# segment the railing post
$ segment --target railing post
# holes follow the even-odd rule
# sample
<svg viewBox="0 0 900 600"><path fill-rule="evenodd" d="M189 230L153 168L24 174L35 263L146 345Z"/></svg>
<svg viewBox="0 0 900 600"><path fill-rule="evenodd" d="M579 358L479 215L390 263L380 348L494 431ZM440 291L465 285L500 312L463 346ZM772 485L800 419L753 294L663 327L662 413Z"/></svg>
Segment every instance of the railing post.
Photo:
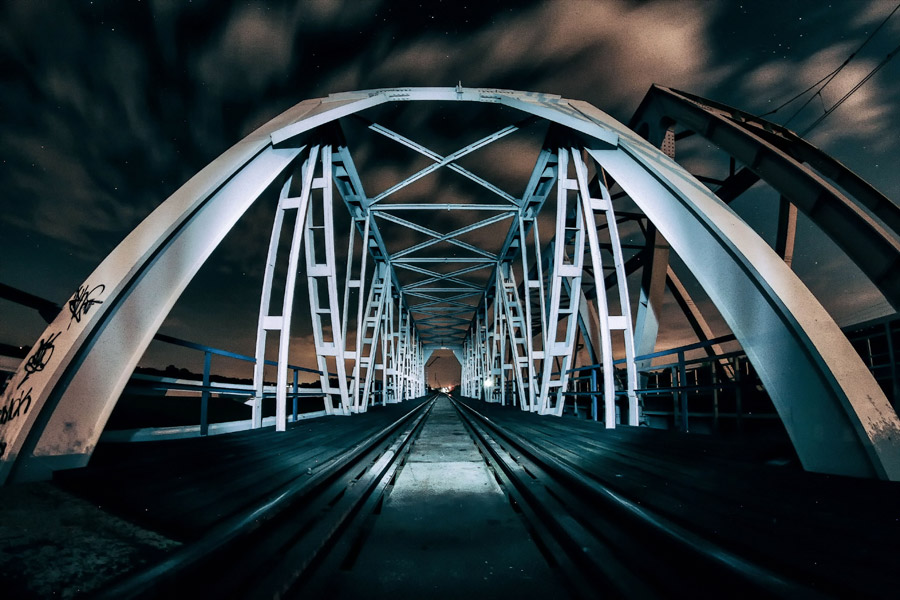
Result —
<svg viewBox="0 0 900 600"><path fill-rule="evenodd" d="M344 337L343 337L340 301L337 286L333 191L334 185L332 166L332 146L328 144L322 146L319 162L311 162L310 168L313 173L321 163L321 178L311 178L309 187L318 191L305 207L307 211L304 230L307 287L318 370L322 372L321 381L327 413L347 415L351 413L349 390L347 384ZM334 364L336 387L332 387L329 364Z"/></svg>
<svg viewBox="0 0 900 600"><path fill-rule="evenodd" d="M204 351L203 388L201 395L200 436L207 436L209 427L208 418L208 403L210 394L209 390L210 380L211 361L212 355L209 351Z"/></svg>
<svg viewBox="0 0 900 600"><path fill-rule="evenodd" d="M292 414L293 412L292 422L296 422L298 418L298 395L299 391L298 378L299 372L295 367L293 370L293 380L292 384L293 400L292 407L293 409Z"/></svg>
<svg viewBox="0 0 900 600"><path fill-rule="evenodd" d="M743 396L742 367L740 357L735 357L735 382L736 386L735 401L735 408L736 428L740 433L742 430L742 394Z"/></svg>
<svg viewBox="0 0 900 600"><path fill-rule="evenodd" d="M591 419L596 422L598 419L598 407L597 394L598 390L597 387L598 381L596 368L591 369L590 387L591 392L595 392L591 395Z"/></svg>
<svg viewBox="0 0 900 600"><path fill-rule="evenodd" d="M688 412L688 400L686 387L687 383L685 359L684 351L678 351L678 364L679 386L681 387L680 394L681 425L681 429L684 433L689 431Z"/></svg>
<svg viewBox="0 0 900 600"><path fill-rule="evenodd" d="M892 333L892 322L889 321L884 324L884 329L888 352L888 361L890 370L892 386L892 404L896 407L900 401L900 377L898 377L896 352L893 341Z"/></svg>
<svg viewBox="0 0 900 600"><path fill-rule="evenodd" d="M714 433L717 433L719 428L719 385L718 374L719 370L716 367L716 361L711 361L710 364L711 382L713 387L713 418L712 429Z"/></svg>
<svg viewBox="0 0 900 600"><path fill-rule="evenodd" d="M574 389L575 395L571 398L573 398L573 407L574 415L576 418L580 417L579 408L579 396L578 392L580 392L581 382L580 380L575 380Z"/></svg>
<svg viewBox="0 0 900 600"><path fill-rule="evenodd" d="M670 373L670 387L672 388L671 395L673 415L672 429L677 431L680 418L679 402L679 398L677 389L678 385L678 370L676 365L668 369Z"/></svg>

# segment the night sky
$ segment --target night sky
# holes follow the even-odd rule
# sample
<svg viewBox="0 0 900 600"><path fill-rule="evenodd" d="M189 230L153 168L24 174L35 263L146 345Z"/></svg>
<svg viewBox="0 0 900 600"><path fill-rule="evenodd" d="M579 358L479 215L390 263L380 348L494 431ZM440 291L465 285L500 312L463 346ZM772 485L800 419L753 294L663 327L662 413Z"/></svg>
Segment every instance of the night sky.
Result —
<svg viewBox="0 0 900 600"><path fill-rule="evenodd" d="M588 101L626 124L651 83L677 88L760 114L770 111L840 66L896 6L895 0L826 2L816 1L679 2L577 1L495 3L314 0L309 2L142 1L18 1L0 3L0 281L62 304L124 236L193 174L259 125L302 100L341 91L406 86L494 87L545 92ZM210 259L160 331L213 346L252 354L262 270L274 203L265 195ZM900 61L890 62L807 137L895 200L900 197L897 166L900 155ZM888 305L808 222L801 220L794 267L842 326L890 313ZM795 117L806 96L768 117L801 132L900 44L900 10L835 79ZM474 118L439 110L421 117L406 109L378 113L408 135L447 152L499 127L522 116L474 112ZM360 136L355 157L371 196L421 165L412 156L383 154ZM44 323L35 312L0 300L0 342L29 346L41 333ZM154 345L142 364L161 366L172 363L196 368L201 358ZM768 236L773 226L752 202L767 193L758 189L733 207ZM295 363L312 366L308 323L299 323ZM446 201L461 190L440 177L425 192L434 202ZM675 322L660 334L663 347L690 340L685 324ZM534 155L515 165L485 167L501 179L530 169ZM687 148L696 173L715 169L703 148ZM456 363L444 356L432 368L432 378L452 379Z"/></svg>

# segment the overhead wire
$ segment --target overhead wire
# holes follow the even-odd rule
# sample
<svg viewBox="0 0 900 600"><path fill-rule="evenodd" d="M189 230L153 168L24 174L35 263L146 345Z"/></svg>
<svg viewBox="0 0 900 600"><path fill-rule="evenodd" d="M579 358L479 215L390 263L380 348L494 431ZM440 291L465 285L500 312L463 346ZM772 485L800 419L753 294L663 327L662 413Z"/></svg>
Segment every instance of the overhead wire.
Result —
<svg viewBox="0 0 900 600"><path fill-rule="evenodd" d="M766 116L776 113L820 85L822 86L811 96L782 124L786 126L802 112L817 96L822 98L821 93L833 80L869 43L890 19L900 8L899 3L867 37L860 46L849 55L838 67L804 90L762 116ZM855 91L890 60L896 54L896 50L888 55L866 78L851 90L851 94ZM803 133L809 132L810 128L819 124L832 111L845 101L848 94L830 109Z"/></svg>
<svg viewBox="0 0 900 600"><path fill-rule="evenodd" d="M859 89L892 59L900 50L900 45L898 45L874 68L861 80L839 100L827 110L799 135L804 136L817 126L848 99L854 93Z"/></svg>
<svg viewBox="0 0 900 600"><path fill-rule="evenodd" d="M760 116L766 116L777 113L780 110L801 97L830 77L835 75L849 62L850 58L848 58L842 65L836 68L831 72L823 77L818 81L774 109L767 112ZM809 99L805 105L809 103Z"/></svg>

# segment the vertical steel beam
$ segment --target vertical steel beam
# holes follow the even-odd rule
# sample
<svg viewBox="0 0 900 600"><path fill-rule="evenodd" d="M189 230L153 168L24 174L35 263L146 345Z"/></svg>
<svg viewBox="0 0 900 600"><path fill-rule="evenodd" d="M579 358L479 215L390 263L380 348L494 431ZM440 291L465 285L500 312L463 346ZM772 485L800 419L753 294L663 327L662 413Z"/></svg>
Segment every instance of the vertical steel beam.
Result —
<svg viewBox="0 0 900 600"><path fill-rule="evenodd" d="M608 325L611 330L618 330L622 332L625 352L626 376L625 390L627 399L629 425L636 426L640 424L639 404L637 396L637 371L635 363L635 355L634 335L629 292L621 241L614 209L604 173L600 165L595 163L602 198L589 201L595 211L602 210L610 240L610 249L612 254L616 279L620 315L608 315ZM588 230L595 230L593 218L587 224ZM592 256L599 256L599 248L591 248ZM580 161L580 157L573 149L573 156ZM585 186L583 198L588 193ZM586 184L586 177L579 182ZM598 300L601 295L598 288ZM586 218L589 213L585 211Z"/></svg>
<svg viewBox="0 0 900 600"><path fill-rule="evenodd" d="M398 309L398 323L396 352L395 387L397 391L396 398L397 403L407 400L408 369L408 352L409 336L408 315L401 304Z"/></svg>
<svg viewBox="0 0 900 600"><path fill-rule="evenodd" d="M480 338L479 345L479 358L480 376L484 383L493 386L494 381L491 375L490 348L490 331L488 315L488 308L485 303L483 314L481 316L481 325L479 329L479 334ZM490 401L492 397L492 390L488 389L485 393L484 401Z"/></svg>
<svg viewBox="0 0 900 600"><path fill-rule="evenodd" d="M259 314L255 352L254 383L255 394L252 400L252 427L259 428L262 423L262 405L265 383L264 378L266 339L268 331L277 331L279 335L278 356L276 371L276 431L286 430L286 406L287 372L289 357L289 343L295 287L299 261L299 255L310 198L315 185L314 174L321 150L319 146L312 146L301 169L301 193L299 197L290 197L292 177L287 178L281 189L270 239L264 275ZM271 315L271 298L278 247L285 215L289 211L296 211L288 261L281 315Z"/></svg>
<svg viewBox="0 0 900 600"><path fill-rule="evenodd" d="M647 222L645 256L634 334L636 352L638 356L654 353L659 327L659 321L663 306L667 269L669 262L669 245L653 224ZM665 133L660 147L662 152L674 160L675 156L675 138L674 127L669 127ZM652 360L645 360L636 365L638 369L646 369L651 366Z"/></svg>
<svg viewBox="0 0 900 600"><path fill-rule="evenodd" d="M789 267L792 265L796 235L797 221L797 206L784 196L781 196L779 204L779 214L775 250L784 260Z"/></svg>
<svg viewBox="0 0 900 600"><path fill-rule="evenodd" d="M309 202L305 226L306 258L309 299L318 367L321 372L322 391L325 395L326 409L329 413L350 414L350 401L347 384L342 325L340 313L335 260L331 145L323 145L321 152L321 176L313 179L313 188L321 191L319 202ZM331 385L328 361L329 357L334 360L337 388ZM327 331L331 331L330 340L326 339ZM315 222L317 217L321 219L320 223ZM333 405L337 399L337 408Z"/></svg>
<svg viewBox="0 0 900 600"><path fill-rule="evenodd" d="M648 224L646 236L645 259L643 269L634 333L636 355L640 356L653 353L656 345L665 292L666 276L669 260L669 245L653 224ZM648 369L651 365L652 360L645 360L636 365L640 369Z"/></svg>
<svg viewBox="0 0 900 600"><path fill-rule="evenodd" d="M355 307L356 317L356 332L353 350L345 350L344 357L351 362L351 379L350 400L351 412L360 412L360 370L361 366L364 322L362 313L367 307L367 301L372 299L365 295L367 276L367 262L369 246L369 225L371 218L357 215L351 219L349 237L342 312L342 333L344 341L348 341L348 324L350 311ZM355 253L355 238L360 234L360 256L358 262ZM358 275L353 277L357 262L359 263ZM355 306L352 299L355 294ZM375 285L374 277L371 286Z"/></svg>
<svg viewBox="0 0 900 600"><path fill-rule="evenodd" d="M554 247L549 278L549 302L544 342L544 357L540 391L541 414L561 415L564 408L564 395L569 379L568 371L572 362L576 332L583 266L585 243L585 224L581 202L570 200L571 192L578 193L578 181L568 177L568 150L560 148L558 152L557 204L555 228ZM563 281L567 283L571 293L566 296Z"/></svg>
<svg viewBox="0 0 900 600"><path fill-rule="evenodd" d="M475 391L474 381L475 377L474 356L474 349L473 351L474 342L472 338L472 330L470 330L466 340L466 365L467 371L466 384L466 388L463 393L468 397L475 397Z"/></svg>
<svg viewBox="0 0 900 600"><path fill-rule="evenodd" d="M484 333L484 310L478 309L475 314L473 327L470 331L470 336L471 342L470 347L472 366L472 386L470 390L472 397L487 400L485 394L487 354L488 350Z"/></svg>
<svg viewBox="0 0 900 600"><path fill-rule="evenodd" d="M575 169L578 193L585 219L588 243L596 285L596 299L600 330L600 351L603 368L605 412L604 424L608 428L614 428L616 420L615 403L616 395L612 348L612 331L617 330L623 333L626 358L626 391L628 402L628 425L639 425L638 404L636 393L637 379L634 361L634 345L629 296L620 239L610 195L601 172L597 171L602 198L592 198L588 186L587 167L581 158L581 148L571 148L571 154ZM595 216L603 217L609 234L614 263L620 307L620 315L610 315L603 276L604 270Z"/></svg>
<svg viewBox="0 0 900 600"><path fill-rule="evenodd" d="M399 298L391 295L388 300L388 311L386 317L386 327L387 353L385 361L386 368L384 373L385 381L386 403L395 403L399 401L398 377L398 335L397 318Z"/></svg>
<svg viewBox="0 0 900 600"><path fill-rule="evenodd" d="M549 360L546 355L547 348L546 344L548 327L547 310L547 291L544 281L543 253L540 244L540 237L538 220L535 214L533 221L532 232L533 238L533 249L534 277L527 265L527 244L523 244L523 270L527 323L530 328L529 335L529 341L531 348L531 374L533 378L533 383L529 384L532 389L530 395L531 405L529 409L532 413L541 411L543 394L542 388L544 360ZM537 295L538 320L534 319L532 307L532 294ZM535 340L540 344L540 349L534 346ZM539 331L533 331L536 324ZM555 171L552 181L556 181ZM554 155L554 164L558 160Z"/></svg>
<svg viewBox="0 0 900 600"><path fill-rule="evenodd" d="M377 262L370 287L363 317L359 321L357 351L358 357L354 371L354 391L353 408L354 412L363 412L368 408L370 391L373 377L375 357L383 324L382 317L387 300L389 283L388 268L385 262ZM363 383L360 391L360 379Z"/></svg>
<svg viewBox="0 0 900 600"><path fill-rule="evenodd" d="M492 316L489 337L490 348L489 353L490 367L489 376L492 380L491 393L491 401L505 406L505 317L501 301L500 276L495 279L494 301L492 309Z"/></svg>
<svg viewBox="0 0 900 600"><path fill-rule="evenodd" d="M413 378L414 386L414 397L418 398L425 395L426 381L424 353L424 345L416 327L415 331L416 335L416 352L415 356L416 366L415 374Z"/></svg>
<svg viewBox="0 0 900 600"><path fill-rule="evenodd" d="M515 382L519 407L524 410L530 410L531 402L530 398L533 378L533 365L531 358L530 342L528 337L530 328L526 322L526 316L519 297L518 288L513 271L510 264L507 262L500 265L497 276L498 292L495 303L500 302L502 306L507 327L507 335L510 343L511 367Z"/></svg>
<svg viewBox="0 0 900 600"><path fill-rule="evenodd" d="M526 377L527 401L522 403L521 408L531 412L540 410L540 385L538 379L538 373L542 367L544 352L544 333L546 329L545 299L544 290L542 258L538 222L536 216L532 215L527 217L521 216L518 221L518 231L523 278L522 287L522 303L524 311L526 350ZM530 230L534 242L529 245L527 237ZM537 316L532 305L534 300L537 300ZM540 344L539 348L534 345L536 341ZM555 170L552 178L555 182Z"/></svg>
<svg viewBox="0 0 900 600"><path fill-rule="evenodd" d="M393 297L392 280L389 276L385 281L384 300L384 305L380 322L381 340L380 356L381 374L381 391L382 405L389 404L389 368L392 363L393 339L392 321L393 317Z"/></svg>

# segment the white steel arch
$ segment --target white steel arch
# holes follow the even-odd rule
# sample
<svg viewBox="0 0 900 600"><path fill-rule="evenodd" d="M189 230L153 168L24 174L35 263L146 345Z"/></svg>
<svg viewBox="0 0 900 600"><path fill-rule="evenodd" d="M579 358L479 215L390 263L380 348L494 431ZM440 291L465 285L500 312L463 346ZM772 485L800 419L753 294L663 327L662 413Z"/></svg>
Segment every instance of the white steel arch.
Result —
<svg viewBox="0 0 900 600"><path fill-rule="evenodd" d="M335 186L358 221L372 227L374 213L392 209L365 195L340 141L312 139L330 123L380 103L402 101L459 101L499 103L551 122L575 144L542 151L525 197L516 199L495 190L503 202L488 209L514 217L505 249L497 256L483 253L482 260L496 268L530 250L525 223L536 224L536 212L555 185L577 194L574 213L584 229L587 210L605 210L608 195L591 199L580 171L573 176L561 171L559 156L585 152L597 164L597 173L607 172L620 184L692 270L734 332L763 381L807 470L900 480L900 420L836 324L773 250L719 199L672 160L612 118L587 103L543 94L457 87L385 89L338 94L301 103L260 128L210 164L164 202L109 255L71 298L68 308L53 321L10 382L2 400L9 416L0 427L0 481L44 476L48 471L85 464L130 374L171 307L210 253L259 194L301 157L315 164L314 154L337 157L309 186ZM382 304L366 316L383 335L370 339L372 360L381 355L385 394L397 401L424 392L424 347L434 339L418 331L403 295L469 291L438 274L436 288L397 286L395 267L420 264L409 253L391 260L375 227L362 238L375 263L385 270L381 289L370 295ZM464 348L463 390L478 396L493 366L483 349L494 334L499 334L498 359L504 363L512 339L510 316L528 313L532 308L506 311L495 296L503 287L492 279L467 336L458 344ZM360 396L359 383L372 379L370 365L363 379L354 366L353 389L325 390L340 397L342 412L365 410L369 399ZM546 334L543 346L515 366L528 374L560 347ZM547 410L546 393L539 399L531 381L528 390L517 390L522 408ZM576 280L575 264L555 261L550 264L558 276ZM546 319L542 276L524 289L541 294L540 319ZM333 268L312 262L307 276L333 277ZM452 165L457 154L433 158L439 167ZM599 326L630 329L620 316ZM329 295L329 311L340 332L338 309ZM342 340L333 342L360 362L360 350L347 350ZM569 247L568 232L562 230L556 244ZM459 330L452 319L441 319L447 331ZM268 313L261 312L261 331L269 329ZM546 388L553 369L545 368L541 383ZM528 259L540 270L539 248ZM507 333L491 330L491 320L507 328ZM578 290L570 289L570 306L577 304ZM575 232L576 247L586 243ZM557 323L542 323L545 333ZM489 312L488 295L496 304Z"/></svg>

